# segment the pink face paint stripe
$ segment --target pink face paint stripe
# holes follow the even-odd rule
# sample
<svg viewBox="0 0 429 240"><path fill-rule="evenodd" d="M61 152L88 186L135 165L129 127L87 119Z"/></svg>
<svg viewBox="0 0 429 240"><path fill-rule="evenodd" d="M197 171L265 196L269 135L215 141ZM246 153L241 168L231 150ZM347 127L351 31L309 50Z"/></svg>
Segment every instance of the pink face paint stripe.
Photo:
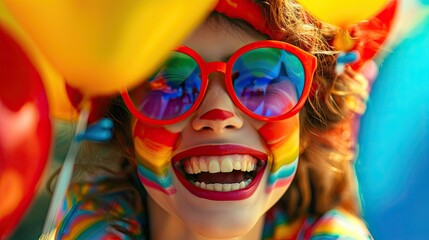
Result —
<svg viewBox="0 0 429 240"><path fill-rule="evenodd" d="M157 190L163 192L168 195L172 195L172 194L176 193L176 189L173 187L164 188L158 185L158 184L151 181L147 179L139 174L139 176L138 176L142 184L146 186Z"/></svg>
<svg viewBox="0 0 429 240"><path fill-rule="evenodd" d="M198 118L205 120L225 120L230 118L234 116L231 112L219 109L214 109L207 112Z"/></svg>
<svg viewBox="0 0 429 240"><path fill-rule="evenodd" d="M285 179L280 179L275 182L274 185L272 185L268 186L266 192L269 193L273 191L274 189L279 188L290 185L294 177L295 176L291 176Z"/></svg>

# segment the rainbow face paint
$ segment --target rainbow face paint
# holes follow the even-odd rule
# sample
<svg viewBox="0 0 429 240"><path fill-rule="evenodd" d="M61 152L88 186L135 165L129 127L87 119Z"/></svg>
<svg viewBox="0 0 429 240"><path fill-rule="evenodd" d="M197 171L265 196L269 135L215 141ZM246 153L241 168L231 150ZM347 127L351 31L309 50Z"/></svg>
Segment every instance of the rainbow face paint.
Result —
<svg viewBox="0 0 429 240"><path fill-rule="evenodd" d="M138 175L142 183L147 186L157 189L167 194L171 194L174 193L174 189L172 185L171 174L168 170L174 145L179 137L179 133L173 133L161 127L154 127L148 126L138 121L136 121L133 128L133 135L136 161L137 163Z"/></svg>
<svg viewBox="0 0 429 240"><path fill-rule="evenodd" d="M157 189L167 194L171 194L175 192L172 182L172 173L169 169L174 148L179 138L180 133L173 133L165 128L149 126L137 121L134 128L134 143L136 151L136 159L138 167L138 174L143 184L149 187ZM288 186L292 180L297 167L299 151L299 121L298 116L282 122L273 122L264 124L258 131L271 153L269 155L271 159L272 163L268 179L268 186L267 191L270 192L274 188ZM223 147L221 151L222 147L218 147L218 154L225 155L234 148ZM223 111L220 117L226 115ZM199 155L197 150L193 155ZM192 154L188 151L187 155L191 156ZM180 159L180 155L175 157ZM219 196L215 199L221 199Z"/></svg>
<svg viewBox="0 0 429 240"><path fill-rule="evenodd" d="M196 108L189 111L189 115L181 115L184 119L172 118L171 122L158 125L145 121L133 114L136 118L133 130L139 176L150 197L155 203L195 232L203 231L206 237L229 238L247 233L256 225L266 211L272 207L284 194L295 174L299 152L299 117L292 114L300 108L287 112L293 115L281 120L270 122L243 110L251 108L257 111L258 103L253 104L240 100L245 106L240 108L231 97L237 94L230 94L233 89L228 90L226 77L234 75L211 68L206 86L201 88L206 90ZM244 46L265 38L245 31L231 32L227 25L220 24L218 20L206 22L182 44L196 51L205 62L222 61ZM239 96L249 93L247 100L252 96L267 89L268 98L261 98L259 104L275 104L275 101L265 101L279 98L292 91L272 91L263 84L256 85L252 88L247 88L255 71L241 72L241 78L247 85L239 92ZM258 64L249 64L249 55L236 54L240 60L245 60L248 69L258 68ZM284 74L283 70L295 72L291 68L270 68L275 73L279 70L280 75L290 77L292 73ZM161 87L165 91L164 98L171 100L173 89ZM232 66L227 69L234 70L235 61L230 61ZM295 89L285 84L283 89ZM208 64L213 67L223 64ZM177 109L181 113L181 104Z"/></svg>
<svg viewBox="0 0 429 240"><path fill-rule="evenodd" d="M259 132L266 142L268 147L272 154L273 163L268 180L268 193L274 188L291 185L290 184L295 174L298 162L299 154L299 120L298 115L285 121L279 122L273 122L267 123L259 129Z"/></svg>

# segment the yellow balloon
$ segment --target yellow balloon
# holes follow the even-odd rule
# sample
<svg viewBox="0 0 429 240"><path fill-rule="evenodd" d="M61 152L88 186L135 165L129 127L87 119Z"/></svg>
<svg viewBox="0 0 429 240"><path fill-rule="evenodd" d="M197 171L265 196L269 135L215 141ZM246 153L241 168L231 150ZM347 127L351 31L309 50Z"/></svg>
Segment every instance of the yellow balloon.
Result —
<svg viewBox="0 0 429 240"><path fill-rule="evenodd" d="M34 65L42 79L47 96L51 115L52 116L57 119L66 120L76 120L78 116L77 110L73 107L68 98L65 88L65 83L62 75L58 73L46 59L28 35L16 21L6 7L3 1L0 1L0 23L15 39L24 49Z"/></svg>
<svg viewBox="0 0 429 240"><path fill-rule="evenodd" d="M70 85L81 90L87 96L112 94L126 87L133 87L145 78L149 76L164 59L170 50L176 47L209 12L214 6L217 0L93 0L89 1L77 0L39 0L35 1L21 0L4 0L6 4L16 19L29 34L45 55L65 78Z"/></svg>
<svg viewBox="0 0 429 240"><path fill-rule="evenodd" d="M374 16L381 11L386 4L387 4L388 0L297 0L307 11L315 17L322 21L341 27L346 29L350 24L354 24L360 22L360 21L369 19Z"/></svg>

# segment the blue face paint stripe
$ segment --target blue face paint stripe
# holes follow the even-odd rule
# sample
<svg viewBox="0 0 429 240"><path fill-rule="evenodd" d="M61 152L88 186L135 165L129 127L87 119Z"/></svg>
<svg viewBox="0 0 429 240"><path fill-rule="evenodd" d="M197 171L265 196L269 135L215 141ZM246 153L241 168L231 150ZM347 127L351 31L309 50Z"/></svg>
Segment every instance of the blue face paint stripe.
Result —
<svg viewBox="0 0 429 240"><path fill-rule="evenodd" d="M168 169L164 176L159 176L153 173L153 172L141 165L138 165L138 169L137 169L139 174L148 180L153 182L157 184L163 188L168 189L166 188L172 187L172 175L170 171Z"/></svg>
<svg viewBox="0 0 429 240"><path fill-rule="evenodd" d="M297 168L298 162L298 157L296 160L289 164L281 166L276 172L270 174L268 180L268 185L270 186L274 185L277 181L279 179L284 179L293 176Z"/></svg>

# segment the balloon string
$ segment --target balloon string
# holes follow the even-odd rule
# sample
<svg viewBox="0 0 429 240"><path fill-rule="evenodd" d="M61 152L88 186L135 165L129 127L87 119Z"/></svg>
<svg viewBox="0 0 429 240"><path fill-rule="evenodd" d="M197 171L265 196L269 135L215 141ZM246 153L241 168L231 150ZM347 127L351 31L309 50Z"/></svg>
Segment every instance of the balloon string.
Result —
<svg viewBox="0 0 429 240"><path fill-rule="evenodd" d="M81 141L75 137L83 132L85 132L89 115L90 109L90 104L84 104L80 113L78 121L76 126L75 135L72 140L70 146L59 175L58 180L55 187L54 192L44 225L42 233L40 239L53 239L54 232L52 232L56 226L56 219L61 208L68 188L71 180L75 161L80 147Z"/></svg>

